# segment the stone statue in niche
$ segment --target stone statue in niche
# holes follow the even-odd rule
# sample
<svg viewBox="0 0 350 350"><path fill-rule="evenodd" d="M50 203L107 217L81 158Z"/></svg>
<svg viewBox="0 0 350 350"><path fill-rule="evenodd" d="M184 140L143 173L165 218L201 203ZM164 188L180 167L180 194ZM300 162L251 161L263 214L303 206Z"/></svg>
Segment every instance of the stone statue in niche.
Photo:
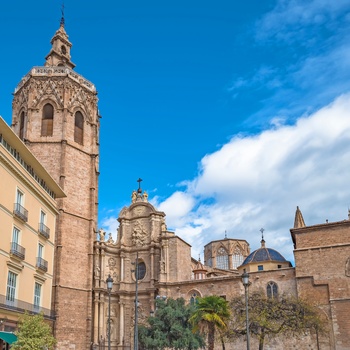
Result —
<svg viewBox="0 0 350 350"><path fill-rule="evenodd" d="M94 271L95 273L95 279L99 279L100 277L100 268L98 262L96 262Z"/></svg>
<svg viewBox="0 0 350 350"><path fill-rule="evenodd" d="M137 221L133 229L132 236L132 241L134 245L139 246L143 246L146 242L147 234L139 221Z"/></svg>
<svg viewBox="0 0 350 350"><path fill-rule="evenodd" d="M346 262L345 271L345 275L348 277L350 277L350 257L349 257Z"/></svg>
<svg viewBox="0 0 350 350"><path fill-rule="evenodd" d="M102 229L99 229L99 232L98 230L100 242L104 242L105 240L105 236L106 232Z"/></svg>

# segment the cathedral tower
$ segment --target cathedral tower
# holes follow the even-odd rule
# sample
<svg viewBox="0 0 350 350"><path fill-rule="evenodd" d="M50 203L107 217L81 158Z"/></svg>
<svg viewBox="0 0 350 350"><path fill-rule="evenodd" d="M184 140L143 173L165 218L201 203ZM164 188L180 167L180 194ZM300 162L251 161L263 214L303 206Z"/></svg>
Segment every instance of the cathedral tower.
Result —
<svg viewBox="0 0 350 350"><path fill-rule="evenodd" d="M96 235L99 145L99 117L97 105L97 93L94 85L83 77L73 71L75 66L71 59L70 51L72 47L65 30L63 17L60 26L51 40L52 47L43 66L35 67L21 80L14 93L12 126L14 130L66 193L67 198L57 200L59 215L57 224L53 292L53 308L56 314L55 331L58 349L90 349L92 324L92 295L93 243Z"/></svg>

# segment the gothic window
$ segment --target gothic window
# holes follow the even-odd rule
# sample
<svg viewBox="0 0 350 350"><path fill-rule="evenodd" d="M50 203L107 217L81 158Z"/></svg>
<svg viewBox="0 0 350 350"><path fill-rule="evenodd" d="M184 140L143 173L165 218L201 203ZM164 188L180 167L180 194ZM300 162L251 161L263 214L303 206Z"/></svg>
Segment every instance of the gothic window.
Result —
<svg viewBox="0 0 350 350"><path fill-rule="evenodd" d="M278 294L278 287L276 283L272 281L270 281L267 285L267 297L270 298L277 298Z"/></svg>
<svg viewBox="0 0 350 350"><path fill-rule="evenodd" d="M190 304L193 305L196 303L197 303L197 294L195 293L193 293L190 298Z"/></svg>
<svg viewBox="0 0 350 350"><path fill-rule="evenodd" d="M25 121L25 116L24 111L23 111L20 116L20 132L19 136L22 141L24 139L24 135Z"/></svg>
<svg viewBox="0 0 350 350"><path fill-rule="evenodd" d="M236 250L232 256L232 265L234 269L237 269L243 262L243 256L240 250L238 249L236 249Z"/></svg>
<svg viewBox="0 0 350 350"><path fill-rule="evenodd" d="M212 259L210 256L207 261L207 265L210 267L212 267Z"/></svg>
<svg viewBox="0 0 350 350"><path fill-rule="evenodd" d="M52 136L53 132L53 122L54 110L52 105L50 104L46 104L43 109L42 119L41 130L41 136Z"/></svg>
<svg viewBox="0 0 350 350"><path fill-rule="evenodd" d="M216 261L216 267L222 269L229 269L229 264L227 251L222 247L220 247L217 252Z"/></svg>
<svg viewBox="0 0 350 350"><path fill-rule="evenodd" d="M82 113L78 111L78 112L75 113L75 120L74 137L74 141L78 143L83 144L83 133L84 121Z"/></svg>

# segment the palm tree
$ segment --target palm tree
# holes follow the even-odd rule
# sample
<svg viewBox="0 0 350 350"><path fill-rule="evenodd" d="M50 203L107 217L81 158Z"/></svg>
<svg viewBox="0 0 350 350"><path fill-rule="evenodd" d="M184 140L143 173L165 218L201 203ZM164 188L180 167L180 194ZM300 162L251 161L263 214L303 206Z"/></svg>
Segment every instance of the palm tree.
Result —
<svg viewBox="0 0 350 350"><path fill-rule="evenodd" d="M222 343L223 349L225 349L223 340L222 333L227 327L227 323L230 317L230 313L227 301L224 298L215 295L207 296L202 298L198 298L195 310L189 320L192 323L194 332L198 330L202 331L207 328L208 334L208 350L214 350L215 335L215 331L218 330L220 334L220 338Z"/></svg>

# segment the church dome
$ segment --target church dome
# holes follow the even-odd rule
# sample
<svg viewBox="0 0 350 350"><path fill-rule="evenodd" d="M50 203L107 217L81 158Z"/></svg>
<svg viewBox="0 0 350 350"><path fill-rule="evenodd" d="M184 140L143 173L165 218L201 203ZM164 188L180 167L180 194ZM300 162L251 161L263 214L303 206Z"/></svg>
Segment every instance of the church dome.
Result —
<svg viewBox="0 0 350 350"><path fill-rule="evenodd" d="M277 251L273 249L265 247L265 242L263 239L261 242L261 247L258 249L252 252L244 261L241 266L251 263L265 262L269 261L286 262L287 262L285 258Z"/></svg>

